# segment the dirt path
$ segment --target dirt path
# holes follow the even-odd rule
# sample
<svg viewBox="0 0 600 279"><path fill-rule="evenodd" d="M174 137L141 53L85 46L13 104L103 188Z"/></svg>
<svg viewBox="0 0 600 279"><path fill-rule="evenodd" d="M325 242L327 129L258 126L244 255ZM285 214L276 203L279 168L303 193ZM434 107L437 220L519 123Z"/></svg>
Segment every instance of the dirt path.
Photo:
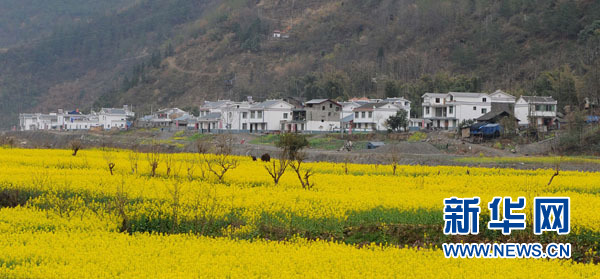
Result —
<svg viewBox="0 0 600 279"><path fill-rule="evenodd" d="M331 162L346 162L366 164L391 164L392 149L397 155L399 164L408 165L420 165L439 166L437 165L525 169L553 169L553 164L516 162L512 163L481 163L459 162L458 158L478 157L481 151L485 151L486 156L505 157L524 156L520 153L514 154L510 152L480 145L451 140L442 142L458 146L462 149L452 148L446 149L438 147L440 143L420 142L414 143L400 142L396 149L389 144L374 150L355 150L351 152L332 150L306 149L308 161ZM136 144L141 148L145 146L140 142L152 140L164 140L169 139L175 134L172 132L140 131L134 131L123 133L56 132L52 131L18 132L6 132L5 134L16 139L16 146L27 148L68 148L68 144L75 139L82 141L87 148L106 146L127 149ZM234 147L235 155L260 157L263 153L269 153L272 157L276 157L280 150L273 145L250 144L253 135L237 135ZM600 164L562 163L561 170L590 171L600 171ZM182 150L168 145L170 152L195 152L194 142L184 141L177 141L185 146ZM242 137L246 143L241 143Z"/></svg>

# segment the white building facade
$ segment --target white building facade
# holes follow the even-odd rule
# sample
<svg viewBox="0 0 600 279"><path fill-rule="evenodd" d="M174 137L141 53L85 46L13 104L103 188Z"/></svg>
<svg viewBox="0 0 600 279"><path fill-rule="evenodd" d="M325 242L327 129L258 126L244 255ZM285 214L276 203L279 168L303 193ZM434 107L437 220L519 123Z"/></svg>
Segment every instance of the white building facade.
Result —
<svg viewBox="0 0 600 279"><path fill-rule="evenodd" d="M475 93L451 92L446 94L440 93L426 93L422 96L423 100L422 106L423 108L423 119L430 120L429 128L446 129L456 129L461 122L476 119L492 110L492 98L487 93Z"/></svg>
<svg viewBox="0 0 600 279"><path fill-rule="evenodd" d="M556 118L557 106L557 101L551 97L533 96L522 96L516 101L515 108L515 116L519 121L519 125L535 125L538 127L548 127L553 126Z"/></svg>
<svg viewBox="0 0 600 279"><path fill-rule="evenodd" d="M77 110L66 112L60 108L56 113L43 114L39 113L31 114L19 114L20 126L20 130L24 131L35 130L88 130L93 128L112 129L127 129L130 125L130 120L136 115L126 105L122 108L103 108L98 112L93 112L86 114L81 113Z"/></svg>
<svg viewBox="0 0 600 279"><path fill-rule="evenodd" d="M398 111L404 109L402 105L386 102L381 102L377 103L368 103L354 109L354 113L353 126L355 130L364 131L383 131L388 129L386 122L390 117L396 115Z"/></svg>

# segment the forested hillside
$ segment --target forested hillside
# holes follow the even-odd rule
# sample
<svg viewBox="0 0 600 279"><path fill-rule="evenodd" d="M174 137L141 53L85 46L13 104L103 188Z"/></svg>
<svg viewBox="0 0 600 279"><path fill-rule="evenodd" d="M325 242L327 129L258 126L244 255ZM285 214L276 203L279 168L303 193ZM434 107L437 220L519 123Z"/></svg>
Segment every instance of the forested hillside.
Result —
<svg viewBox="0 0 600 279"><path fill-rule="evenodd" d="M250 94L256 99L285 96L344 98L355 96L407 96L418 108L421 94L428 91L490 91L502 89L512 94L551 95L558 99L561 105L581 105L586 97L598 98L600 94L600 0L378 0L362 1L228 0L218 1L166 0L144 0L115 12L110 10L95 20L53 30L46 40L10 49L0 55L0 99L3 119L16 120L16 112L37 110L44 111L75 106L85 109L102 106L132 104L143 114L152 105L190 107L207 99L226 98L239 100ZM280 30L290 38L273 38L274 30Z"/></svg>
<svg viewBox="0 0 600 279"><path fill-rule="evenodd" d="M39 0L3 0L0 6L0 49L4 49L17 46L26 43L34 42L43 38L50 34L54 31L74 25L87 23L100 16L124 9L135 2L135 0L104 0L100 1L90 0L63 0L59 1Z"/></svg>

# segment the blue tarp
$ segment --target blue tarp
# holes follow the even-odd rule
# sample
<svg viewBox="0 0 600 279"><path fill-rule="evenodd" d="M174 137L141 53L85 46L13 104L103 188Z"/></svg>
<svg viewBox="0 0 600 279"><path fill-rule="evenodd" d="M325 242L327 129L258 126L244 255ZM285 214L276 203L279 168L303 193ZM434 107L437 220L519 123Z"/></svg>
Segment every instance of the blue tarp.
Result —
<svg viewBox="0 0 600 279"><path fill-rule="evenodd" d="M501 125L497 124L487 123L476 123L471 126L470 129L471 134L489 136L493 136L501 133L503 129Z"/></svg>
<svg viewBox="0 0 600 279"><path fill-rule="evenodd" d="M588 123L596 123L600 122L600 117L598 116L587 116L586 121Z"/></svg>

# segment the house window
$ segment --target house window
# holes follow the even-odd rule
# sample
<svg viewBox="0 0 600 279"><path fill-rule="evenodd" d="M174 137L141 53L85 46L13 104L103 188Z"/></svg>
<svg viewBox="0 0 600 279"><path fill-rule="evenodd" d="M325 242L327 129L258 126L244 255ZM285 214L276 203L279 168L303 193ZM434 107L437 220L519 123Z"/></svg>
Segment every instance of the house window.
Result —
<svg viewBox="0 0 600 279"><path fill-rule="evenodd" d="M286 119L288 118L288 113L283 113L283 118Z"/></svg>
<svg viewBox="0 0 600 279"><path fill-rule="evenodd" d="M322 110L325 110L325 106L322 106Z"/></svg>
<svg viewBox="0 0 600 279"><path fill-rule="evenodd" d="M475 106L473 106L473 110L476 111L477 109L477 107Z"/></svg>
<svg viewBox="0 0 600 279"><path fill-rule="evenodd" d="M546 111L554 111L554 106L552 105L546 105Z"/></svg>
<svg viewBox="0 0 600 279"><path fill-rule="evenodd" d="M450 95L450 101L453 101L453 95Z"/></svg>
<svg viewBox="0 0 600 279"><path fill-rule="evenodd" d="M408 106L408 102L404 102L404 106Z"/></svg>
<svg viewBox="0 0 600 279"><path fill-rule="evenodd" d="M335 110L336 112L339 111L340 108L336 106Z"/></svg>
<svg viewBox="0 0 600 279"><path fill-rule="evenodd" d="M251 111L251 115L250 118L254 119L255 117L255 111Z"/></svg>
<svg viewBox="0 0 600 279"><path fill-rule="evenodd" d="M435 103L440 103L440 98L435 98Z"/></svg>
<svg viewBox="0 0 600 279"><path fill-rule="evenodd" d="M355 112L355 114L354 118L359 118L359 113L357 112Z"/></svg>
<svg viewBox="0 0 600 279"><path fill-rule="evenodd" d="M257 111L257 116L258 118L262 118L262 111Z"/></svg>
<svg viewBox="0 0 600 279"><path fill-rule="evenodd" d="M486 114L487 113L487 109L486 108L482 108L481 111L482 114Z"/></svg>
<svg viewBox="0 0 600 279"><path fill-rule="evenodd" d="M430 114L430 108L429 107L425 107L425 114Z"/></svg>
<svg viewBox="0 0 600 279"><path fill-rule="evenodd" d="M329 104L329 107L332 108L334 106L331 104Z"/></svg>
<svg viewBox="0 0 600 279"><path fill-rule="evenodd" d="M449 114L453 114L453 106L449 106L448 108L448 112Z"/></svg>
<svg viewBox="0 0 600 279"><path fill-rule="evenodd" d="M247 118L247 112L242 112L242 118L245 119Z"/></svg>
<svg viewBox="0 0 600 279"><path fill-rule="evenodd" d="M331 116L331 112L328 112L328 116Z"/></svg>
<svg viewBox="0 0 600 279"><path fill-rule="evenodd" d="M482 98L482 102L485 102L483 103L487 102L487 98Z"/></svg>
<svg viewBox="0 0 600 279"><path fill-rule="evenodd" d="M370 112L372 111L368 112L368 117L371 118L372 118L372 112Z"/></svg>
<svg viewBox="0 0 600 279"><path fill-rule="evenodd" d="M365 111L361 112L361 118L365 118L365 112L363 112Z"/></svg>
<svg viewBox="0 0 600 279"><path fill-rule="evenodd" d="M242 125L242 129L245 130L247 130L247 123L243 123Z"/></svg>

